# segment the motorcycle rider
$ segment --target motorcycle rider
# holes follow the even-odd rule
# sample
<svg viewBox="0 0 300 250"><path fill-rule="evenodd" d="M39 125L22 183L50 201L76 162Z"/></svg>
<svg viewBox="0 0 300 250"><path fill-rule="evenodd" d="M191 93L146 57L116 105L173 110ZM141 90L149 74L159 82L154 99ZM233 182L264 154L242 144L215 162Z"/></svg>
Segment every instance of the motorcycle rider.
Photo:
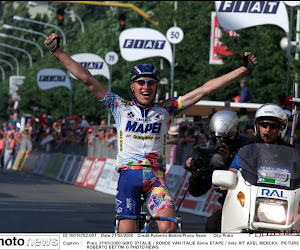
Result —
<svg viewBox="0 0 300 250"><path fill-rule="evenodd" d="M254 135L256 138L256 143L275 144L289 146L293 145L286 143L283 139L286 133L288 125L288 118L286 114L282 108L276 104L267 103L258 108L255 115L255 119L254 130L255 130ZM236 172L238 171L239 167L236 163L238 157L237 153L229 169L230 170Z"/></svg>
<svg viewBox="0 0 300 250"><path fill-rule="evenodd" d="M189 158L186 162L186 169L193 173L189 181L189 191L192 196L197 197L205 194L212 186L212 173L214 169L221 169L225 170L229 168L236 152L242 147L253 142L248 138L240 134L240 121L236 113L228 110L217 111L211 118L209 126L209 131L211 139L205 144L197 145L194 149L193 157ZM206 226L206 233L215 232L220 232L221 228L221 209L219 209L208 218ZM222 195L218 200L221 205L223 205L226 193L226 191L221 191ZM206 152L206 148L211 148L209 155L205 155L201 152Z"/></svg>

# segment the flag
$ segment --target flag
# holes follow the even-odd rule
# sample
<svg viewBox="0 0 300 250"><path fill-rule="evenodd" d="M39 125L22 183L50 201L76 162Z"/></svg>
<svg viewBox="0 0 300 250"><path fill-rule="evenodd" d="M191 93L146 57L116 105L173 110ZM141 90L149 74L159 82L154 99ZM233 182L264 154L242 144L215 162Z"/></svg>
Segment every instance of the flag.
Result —
<svg viewBox="0 0 300 250"><path fill-rule="evenodd" d="M219 24L225 29L232 30L237 30L254 26L271 24L272 25L276 25L280 27L287 33L289 32L289 24L287 11L284 2L280 1L215 1L217 16Z"/></svg>
<svg viewBox="0 0 300 250"><path fill-rule="evenodd" d="M67 87L70 91L71 89L71 85L70 80L66 73L62 70L53 68L49 68L47 69L43 69L39 71L37 75L37 79L38 85L40 89L45 90L49 89L64 86L62 87Z"/></svg>
<svg viewBox="0 0 300 250"><path fill-rule="evenodd" d="M87 53L80 53L78 54L72 55L71 58L80 64L84 67L93 75L102 75L106 77L108 79L110 79L110 75L107 63L99 56L95 54ZM77 80L76 76L75 78L69 71L69 75L73 78Z"/></svg>
<svg viewBox="0 0 300 250"><path fill-rule="evenodd" d="M172 64L172 53L171 46L169 42L165 36L160 32L156 30L148 28L133 28L131 29L127 29L122 32L119 37L119 43L120 47L121 55L125 60L130 61L135 61L140 60L146 58L155 57L157 56L165 58Z"/></svg>

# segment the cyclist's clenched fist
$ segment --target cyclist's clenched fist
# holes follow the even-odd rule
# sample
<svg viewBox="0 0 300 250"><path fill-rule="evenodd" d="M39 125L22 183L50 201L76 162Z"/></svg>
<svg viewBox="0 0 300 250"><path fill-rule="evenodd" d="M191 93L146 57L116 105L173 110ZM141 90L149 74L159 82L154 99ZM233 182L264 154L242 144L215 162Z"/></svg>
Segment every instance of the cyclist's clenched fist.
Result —
<svg viewBox="0 0 300 250"><path fill-rule="evenodd" d="M60 37L57 34L53 33L52 33L45 41L44 43L46 47L47 47L49 51L53 52L58 48L59 48Z"/></svg>

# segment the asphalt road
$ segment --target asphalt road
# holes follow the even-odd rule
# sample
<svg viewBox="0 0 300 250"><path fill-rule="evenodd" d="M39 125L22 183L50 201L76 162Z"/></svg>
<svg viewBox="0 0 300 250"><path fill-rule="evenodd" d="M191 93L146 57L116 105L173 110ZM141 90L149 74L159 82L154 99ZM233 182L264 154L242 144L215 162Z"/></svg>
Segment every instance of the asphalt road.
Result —
<svg viewBox="0 0 300 250"><path fill-rule="evenodd" d="M54 232L58 233L69 232L113 232L114 220L114 209L115 197L90 189L61 182L35 175L17 171L0 170L0 232L5 233L18 233L22 232L29 233L50 233ZM178 215L182 217L183 223L183 232L204 232L206 218L200 216L179 212Z"/></svg>

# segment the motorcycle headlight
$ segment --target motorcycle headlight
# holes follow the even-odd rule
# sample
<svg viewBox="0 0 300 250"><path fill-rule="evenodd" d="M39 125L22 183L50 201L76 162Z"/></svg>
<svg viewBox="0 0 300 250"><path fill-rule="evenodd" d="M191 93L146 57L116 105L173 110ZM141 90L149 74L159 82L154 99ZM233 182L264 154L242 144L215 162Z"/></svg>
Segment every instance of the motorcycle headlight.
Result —
<svg viewBox="0 0 300 250"><path fill-rule="evenodd" d="M276 224L284 225L286 224L287 212L288 202L285 200L274 199L264 198L258 198L256 202L255 219L253 219L257 222L262 222Z"/></svg>

